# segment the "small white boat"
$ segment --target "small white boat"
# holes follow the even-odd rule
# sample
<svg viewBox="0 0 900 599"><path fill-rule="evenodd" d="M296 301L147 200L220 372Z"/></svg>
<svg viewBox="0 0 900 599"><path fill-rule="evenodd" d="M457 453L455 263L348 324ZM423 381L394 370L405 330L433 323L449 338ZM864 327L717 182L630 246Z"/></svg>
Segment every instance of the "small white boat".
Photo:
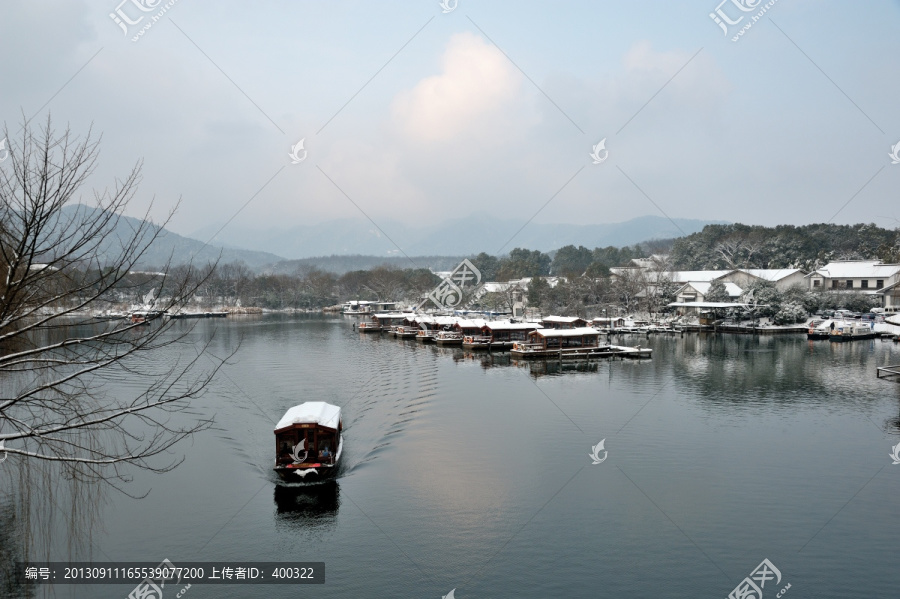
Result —
<svg viewBox="0 0 900 599"><path fill-rule="evenodd" d="M289 409L275 426L276 450L275 470L282 479L293 482L312 480L320 480L334 475L338 466L343 447L341 409L337 406L323 402L306 402Z"/></svg>

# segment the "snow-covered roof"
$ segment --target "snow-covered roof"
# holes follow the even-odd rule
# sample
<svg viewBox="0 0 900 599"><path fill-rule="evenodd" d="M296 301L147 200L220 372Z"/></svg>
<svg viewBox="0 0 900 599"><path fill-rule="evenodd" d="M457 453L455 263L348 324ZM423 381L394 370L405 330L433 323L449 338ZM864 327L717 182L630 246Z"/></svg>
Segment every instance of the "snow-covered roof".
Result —
<svg viewBox="0 0 900 599"><path fill-rule="evenodd" d="M484 326L493 331L506 330L532 330L542 328L539 323L514 323L499 321L492 322L487 322Z"/></svg>
<svg viewBox="0 0 900 599"><path fill-rule="evenodd" d="M486 282L482 285L486 293L501 292L506 291L516 284L513 282Z"/></svg>
<svg viewBox="0 0 900 599"><path fill-rule="evenodd" d="M879 261L835 261L827 264L807 276L812 276L816 275L828 278L888 278L897 274L900 272L900 264L884 264Z"/></svg>
<svg viewBox="0 0 900 599"><path fill-rule="evenodd" d="M724 308L747 307L751 304L735 302L674 302L668 304L668 306L675 307L713 308Z"/></svg>
<svg viewBox="0 0 900 599"><path fill-rule="evenodd" d="M681 293L684 288L689 286L693 288L701 294L705 296L707 295L712 284L711 282L691 281L685 284L685 286L680 289L678 293ZM730 282L724 282L723 284L727 292L730 297L739 297L744 292L741 288L735 284Z"/></svg>
<svg viewBox="0 0 900 599"><path fill-rule="evenodd" d="M702 270L698 271L673 271L665 273L660 273L660 278L667 278L673 282L709 282L734 271L730 270Z"/></svg>
<svg viewBox="0 0 900 599"><path fill-rule="evenodd" d="M295 424L313 423L330 428L337 429L340 421L341 413L340 407L323 402L305 402L305 403L292 407L288 410L275 426L276 431Z"/></svg>
<svg viewBox="0 0 900 599"><path fill-rule="evenodd" d="M784 269L738 269L739 272L743 272L765 280L775 282L802 271L800 269L794 268L786 268Z"/></svg>
<svg viewBox="0 0 900 599"><path fill-rule="evenodd" d="M570 324L580 320L584 321L584 319L577 317L567 317L551 315L546 317L542 319L543 322L562 323L566 323Z"/></svg>
<svg viewBox="0 0 900 599"><path fill-rule="evenodd" d="M383 320L394 319L401 320L407 317L412 316L412 313L406 313L393 312L389 313L377 313L372 315L372 317L379 320Z"/></svg>
<svg viewBox="0 0 900 599"><path fill-rule="evenodd" d="M586 335L599 335L599 333L596 329L589 327L578 327L580 328L566 329L538 329L534 332L545 338L550 337L574 337Z"/></svg>
<svg viewBox="0 0 900 599"><path fill-rule="evenodd" d="M456 325L461 328L481 328L488 322L482 319L456 319L455 322Z"/></svg>

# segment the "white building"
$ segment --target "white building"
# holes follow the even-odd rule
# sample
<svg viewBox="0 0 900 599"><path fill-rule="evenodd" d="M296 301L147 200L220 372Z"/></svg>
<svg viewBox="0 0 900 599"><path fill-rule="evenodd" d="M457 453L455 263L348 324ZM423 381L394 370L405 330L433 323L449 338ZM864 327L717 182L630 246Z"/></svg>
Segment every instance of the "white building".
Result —
<svg viewBox="0 0 900 599"><path fill-rule="evenodd" d="M875 293L900 281L900 264L885 264L879 261L849 260L831 262L806 276L809 281L809 290L829 290L852 291L867 293Z"/></svg>

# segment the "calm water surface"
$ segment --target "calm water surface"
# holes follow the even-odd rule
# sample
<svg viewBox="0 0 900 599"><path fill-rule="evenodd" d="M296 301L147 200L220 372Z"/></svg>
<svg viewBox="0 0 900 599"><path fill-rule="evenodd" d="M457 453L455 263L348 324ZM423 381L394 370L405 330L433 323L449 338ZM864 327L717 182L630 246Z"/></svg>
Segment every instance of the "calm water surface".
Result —
<svg viewBox="0 0 900 599"><path fill-rule="evenodd" d="M315 586L193 586L184 597L442 597L455 587L457 599L511 597L725 597L766 557L782 572L781 584L764 588L767 599L790 582L786 597L897 597L900 586L900 503L900 470L888 456L899 437L900 385L876 379L875 366L900 363L900 345L880 340L835 344L794 336L775 338L712 335L622 340L654 347L653 360L526 364L503 354L479 354L356 333L346 317L273 316L198 323L197 341L213 336L213 352L224 355L241 340L241 351L191 412L194 417L215 416L215 426L177 448L188 457L176 471L161 475L137 472L129 491L151 493L140 501L112 493L102 509L102 526L93 531L93 560L174 562L194 560L325 561L328 582ZM346 431L342 473L333 484L284 487L271 470L274 447L273 425L289 406L315 399L343 406ZM126 597L130 586L59 587L58 597ZM604 438L608 459L592 466L590 449Z"/></svg>

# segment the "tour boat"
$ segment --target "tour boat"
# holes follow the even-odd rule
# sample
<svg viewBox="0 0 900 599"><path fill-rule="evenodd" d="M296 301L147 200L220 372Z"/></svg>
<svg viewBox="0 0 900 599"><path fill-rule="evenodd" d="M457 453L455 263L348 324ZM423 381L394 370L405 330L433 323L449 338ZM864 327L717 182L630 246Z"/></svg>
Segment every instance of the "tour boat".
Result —
<svg viewBox="0 0 900 599"><path fill-rule="evenodd" d="M274 469L283 480L295 482L323 479L335 475L343 449L341 409L337 406L322 402L306 402L289 409L280 420L274 430L276 441L276 457Z"/></svg>
<svg viewBox="0 0 900 599"><path fill-rule="evenodd" d="M435 343L439 345L462 345L463 335L456 331L438 331L434 338Z"/></svg>
<svg viewBox="0 0 900 599"><path fill-rule="evenodd" d="M649 358L652 354L652 348L631 347L608 345L600 345L600 332L590 327L580 327L572 329L537 329L527 334L528 342L514 342L511 354L514 358L583 358L595 356L602 357L617 356L635 358Z"/></svg>
<svg viewBox="0 0 900 599"><path fill-rule="evenodd" d="M831 320L826 320L822 321L812 321L809 326L807 334L807 338L811 340L824 340L830 338L832 330L836 325L835 321Z"/></svg>
<svg viewBox="0 0 900 599"><path fill-rule="evenodd" d="M829 340L838 342L858 340L873 339L876 337L874 329L871 325L865 324L844 322L837 325L831 332Z"/></svg>

